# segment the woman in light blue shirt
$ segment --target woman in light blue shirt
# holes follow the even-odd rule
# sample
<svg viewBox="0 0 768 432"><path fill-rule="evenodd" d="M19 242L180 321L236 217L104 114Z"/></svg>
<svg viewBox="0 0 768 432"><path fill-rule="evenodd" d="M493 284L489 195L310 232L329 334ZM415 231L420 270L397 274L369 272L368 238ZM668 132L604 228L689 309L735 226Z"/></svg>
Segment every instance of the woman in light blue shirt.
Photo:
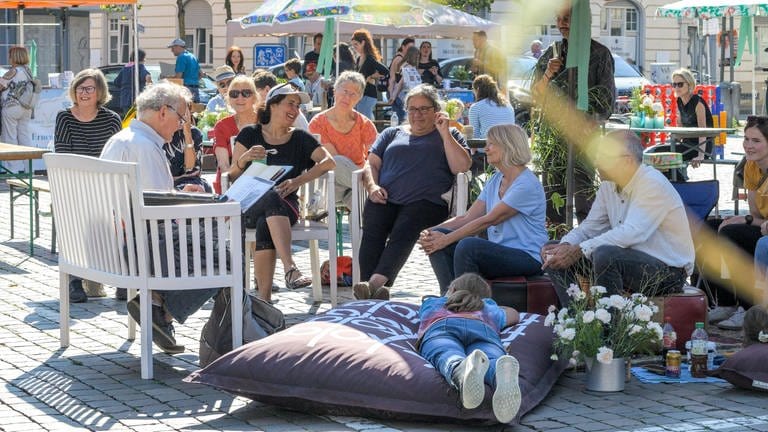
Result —
<svg viewBox="0 0 768 432"><path fill-rule="evenodd" d="M472 86L476 102L471 105L469 111L469 122L473 129L475 138L485 138L490 127L497 125L502 125L515 124L515 115L514 110L503 95L499 91L496 81L491 76L483 74L476 77L473 82Z"/></svg>
<svg viewBox="0 0 768 432"><path fill-rule="evenodd" d="M497 169L487 182L479 197L465 215L452 218L421 233L419 243L430 259L443 295L451 281L465 273L477 273L488 279L512 276L528 276L541 274L540 249L548 239L545 227L545 197L543 188L537 177L525 166L531 159L527 136L520 127L513 125L500 125L489 128L485 149L488 162ZM487 240L475 236L484 230L487 234Z"/></svg>

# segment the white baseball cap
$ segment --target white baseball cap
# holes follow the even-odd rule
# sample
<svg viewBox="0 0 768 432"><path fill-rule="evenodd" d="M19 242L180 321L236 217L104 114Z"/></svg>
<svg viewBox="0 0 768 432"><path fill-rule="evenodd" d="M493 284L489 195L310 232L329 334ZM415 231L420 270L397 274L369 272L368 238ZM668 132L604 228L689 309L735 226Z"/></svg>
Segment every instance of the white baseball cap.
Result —
<svg viewBox="0 0 768 432"><path fill-rule="evenodd" d="M310 98L308 94L300 91L295 88L293 84L289 83L284 83L276 86L271 89L268 93L266 99L266 104L268 105L274 97L281 95L298 95L302 104L306 104L310 102Z"/></svg>
<svg viewBox="0 0 768 432"><path fill-rule="evenodd" d="M169 48L175 46L177 46L186 47L186 43L184 40L177 38L178 39L174 39L167 47Z"/></svg>

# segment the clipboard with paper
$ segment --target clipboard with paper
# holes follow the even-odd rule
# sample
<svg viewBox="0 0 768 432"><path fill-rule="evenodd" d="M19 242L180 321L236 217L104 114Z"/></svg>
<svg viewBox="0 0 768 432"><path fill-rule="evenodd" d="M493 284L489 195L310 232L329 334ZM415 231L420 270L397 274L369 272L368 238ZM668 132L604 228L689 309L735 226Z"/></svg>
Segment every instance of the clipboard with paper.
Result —
<svg viewBox="0 0 768 432"><path fill-rule="evenodd" d="M261 163L252 163L248 168L229 188L223 196L226 199L233 200L239 202L241 207L241 211L245 212L252 206L286 174L292 170L293 166L281 165L268 165Z"/></svg>

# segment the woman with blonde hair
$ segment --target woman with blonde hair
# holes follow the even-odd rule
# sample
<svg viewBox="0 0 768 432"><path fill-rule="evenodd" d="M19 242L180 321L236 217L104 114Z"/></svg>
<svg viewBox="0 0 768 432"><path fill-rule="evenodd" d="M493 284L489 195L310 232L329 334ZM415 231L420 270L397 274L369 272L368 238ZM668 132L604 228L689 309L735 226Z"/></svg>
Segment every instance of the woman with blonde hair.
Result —
<svg viewBox="0 0 768 432"><path fill-rule="evenodd" d="M32 74L28 66L29 62L29 55L27 49L23 46L14 46L9 49L9 59L11 67L0 80L0 103L2 107L2 133L0 139L4 143L28 146L32 144L31 130L29 125L34 106L27 106L15 96L18 90L25 86L27 92L34 91L29 83L33 80ZM3 162L6 168L15 172L23 170L24 166L22 161Z"/></svg>
<svg viewBox="0 0 768 432"><path fill-rule="evenodd" d="M540 274L542 265L539 252L548 238L545 228L545 199L543 187L536 176L525 166L532 160L526 133L520 127L513 125L500 125L489 128L485 149L487 160L496 170L466 214L452 218L440 224L422 231L419 242L423 250L428 254L443 295L451 281L464 273L477 273L488 279L512 276L528 276ZM476 236L485 229L487 240Z"/></svg>
<svg viewBox="0 0 768 432"><path fill-rule="evenodd" d="M471 105L469 111L469 123L473 128L475 137L480 138L485 138L490 127L503 124L515 124L515 115L514 110L499 90L496 81L489 75L482 74L476 77L473 82L472 87L476 102Z"/></svg>
<svg viewBox="0 0 768 432"><path fill-rule="evenodd" d="M235 113L218 121L214 127L214 142L213 149L217 164L216 178L213 185L216 193L221 193L221 187L220 183L221 173L230 171L233 146L232 138L237 136L239 132L243 127L257 123L257 109L260 99L253 79L243 75L233 77L225 94L228 104Z"/></svg>
<svg viewBox="0 0 768 432"><path fill-rule="evenodd" d="M714 125L711 112L707 104L699 95L695 94L696 81L692 73L687 69L677 69L672 74L672 85L679 113L677 126L689 127L712 128ZM712 151L712 140L704 137L682 139L677 145L676 151L683 154L683 161L689 161L693 168L697 168L706 155Z"/></svg>

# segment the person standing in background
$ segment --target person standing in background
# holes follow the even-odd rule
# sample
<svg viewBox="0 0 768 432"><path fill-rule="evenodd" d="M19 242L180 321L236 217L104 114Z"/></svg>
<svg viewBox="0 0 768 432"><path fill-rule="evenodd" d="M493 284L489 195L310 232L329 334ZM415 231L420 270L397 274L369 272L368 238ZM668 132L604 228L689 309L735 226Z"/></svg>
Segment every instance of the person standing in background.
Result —
<svg viewBox="0 0 768 432"><path fill-rule="evenodd" d="M146 85L152 85L152 77L144 65L146 54L144 50L138 49L139 61L135 63L135 53L130 53L130 61L122 68L112 83L120 89L120 97L119 104L120 110L119 114L124 116L130 109L134 102L136 94L134 83L134 69L138 64L139 72L139 93L143 92Z"/></svg>
<svg viewBox="0 0 768 432"><path fill-rule="evenodd" d="M225 64L233 69L234 73L238 75L245 75L246 73L244 63L245 59L244 58L243 51L237 46L233 46L228 49L227 54L225 58Z"/></svg>
<svg viewBox="0 0 768 432"><path fill-rule="evenodd" d="M418 69L422 76L422 83L430 84L436 87L442 86L443 78L441 74L438 62L432 57L432 46L429 41L425 41L420 44L419 52L420 56L418 65Z"/></svg>
<svg viewBox="0 0 768 432"><path fill-rule="evenodd" d="M535 67L532 89L532 93L537 104L545 106L548 102L544 97L546 89L557 95L563 95L574 102L578 93L578 87L575 73L571 73L565 67L568 54L568 39L570 34L571 6L569 3L562 6L555 18L557 26L564 40L552 44L540 57ZM594 40L590 40L587 84L588 90L588 104L587 115L597 120L606 120L611 116L615 102L614 61L609 49ZM567 152L567 144L560 138L558 152L553 152L552 156L544 159L544 184L547 197L547 218L554 224L565 223L565 212L558 209L553 205L551 197L556 193L563 197L566 197L566 188L565 169L557 161L562 155L559 151ZM591 207L595 180L595 171L580 153L576 152L576 162L574 172L574 212L578 221L583 221L587 216Z"/></svg>
<svg viewBox="0 0 768 432"><path fill-rule="evenodd" d="M200 81L203 75L196 57L190 52L186 50L186 42L181 39L174 39L168 46L176 57L175 74L175 78L182 78L184 86L188 88L193 98L193 102L200 103L199 89Z"/></svg>
<svg viewBox="0 0 768 432"><path fill-rule="evenodd" d="M316 33L313 37L313 49L305 54L304 58L303 71L303 75L306 76L310 64L312 64L316 67L318 62L323 39L323 33Z"/></svg>
<svg viewBox="0 0 768 432"><path fill-rule="evenodd" d="M361 100L356 107L356 110L370 119L375 121L374 110L378 96L377 84L380 77L385 76L388 70L381 62L381 55L373 43L371 33L365 29L359 29L353 33L351 44L353 49L357 52L358 56L357 63L357 71L363 75L366 81L365 91Z"/></svg>
<svg viewBox="0 0 768 432"><path fill-rule="evenodd" d="M475 76L485 74L492 76L496 81L502 90L506 88L506 68L505 61L498 49L489 43L486 31L480 30L472 33L472 42L475 49L470 69Z"/></svg>
<svg viewBox="0 0 768 432"><path fill-rule="evenodd" d="M25 107L15 98L11 94L13 89L24 84L32 79L32 75L28 66L29 62L29 54L25 46L14 46L9 49L9 59L11 67L0 80L0 104L2 108L1 116L2 130L0 141L6 143L27 146L32 145L32 138L29 124L31 119L33 107ZM24 163L20 161L7 161L2 163L8 171L17 172L24 170Z"/></svg>

